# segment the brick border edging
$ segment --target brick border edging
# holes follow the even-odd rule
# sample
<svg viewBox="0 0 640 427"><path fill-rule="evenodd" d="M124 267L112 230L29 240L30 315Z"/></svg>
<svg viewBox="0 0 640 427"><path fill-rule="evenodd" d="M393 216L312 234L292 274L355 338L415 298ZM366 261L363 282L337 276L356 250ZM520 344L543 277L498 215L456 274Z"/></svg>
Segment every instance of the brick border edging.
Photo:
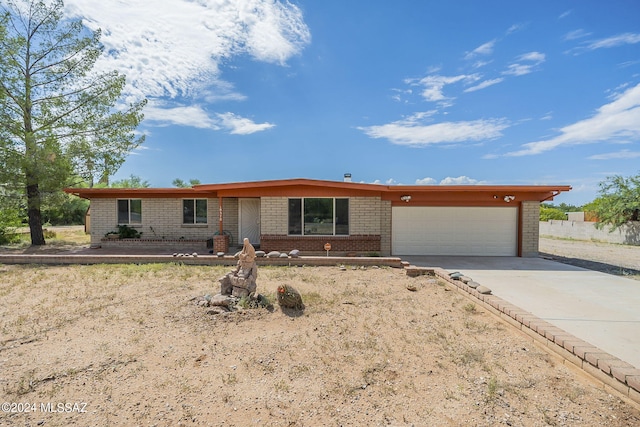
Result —
<svg viewBox="0 0 640 427"><path fill-rule="evenodd" d="M176 257L172 255L130 255L108 254L102 255L80 254L0 254L0 264L36 264L59 265L119 264L179 263L189 265L219 265L234 266L239 261L234 256L226 255L222 257L207 254L205 255ZM256 259L257 265L292 266L334 266L343 264L347 265L370 266L382 266L396 268L404 268L401 258L395 257L358 257L318 256L301 256L296 258L291 257L281 258L275 258L261 257Z"/></svg>
<svg viewBox="0 0 640 427"><path fill-rule="evenodd" d="M421 275L433 275L443 280L461 293L474 298L487 310L523 332L535 341L541 344L595 379L636 403L640 405L640 370L612 355L510 303L497 296L489 294L482 294L462 281L452 279L447 271L438 267L419 267L405 264L405 269L408 275L413 277Z"/></svg>

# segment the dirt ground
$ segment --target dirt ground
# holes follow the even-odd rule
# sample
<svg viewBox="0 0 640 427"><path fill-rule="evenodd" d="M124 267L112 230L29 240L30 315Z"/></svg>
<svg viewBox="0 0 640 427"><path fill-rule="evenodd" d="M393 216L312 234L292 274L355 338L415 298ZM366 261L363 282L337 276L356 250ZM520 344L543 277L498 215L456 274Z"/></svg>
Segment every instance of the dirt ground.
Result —
<svg viewBox="0 0 640 427"><path fill-rule="evenodd" d="M302 293L305 311L282 311L278 306L214 315L195 302L204 295L218 292L218 280L229 268L157 264L151 265L39 266L0 265L0 402L15 403L1 408L1 426L374 426L602 426L639 426L640 410L605 390L460 294L429 277L409 278L401 269L336 267L260 267L257 291L273 300L277 285L290 284Z"/></svg>
<svg viewBox="0 0 640 427"><path fill-rule="evenodd" d="M565 263L610 274L626 276L640 280L640 246L613 244L598 242L561 239L546 237L541 237L539 245L541 256Z"/></svg>

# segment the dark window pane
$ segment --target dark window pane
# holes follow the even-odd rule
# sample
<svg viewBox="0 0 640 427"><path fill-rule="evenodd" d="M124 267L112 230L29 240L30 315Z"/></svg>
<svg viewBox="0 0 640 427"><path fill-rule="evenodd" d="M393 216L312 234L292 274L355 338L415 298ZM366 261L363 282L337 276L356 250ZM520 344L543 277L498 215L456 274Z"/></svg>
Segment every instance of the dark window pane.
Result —
<svg viewBox="0 0 640 427"><path fill-rule="evenodd" d="M118 200L117 203L117 218L118 224L128 224L129 222L129 200Z"/></svg>
<svg viewBox="0 0 640 427"><path fill-rule="evenodd" d="M195 200L196 206L196 210L195 208L196 216L196 221L194 221L198 224L206 224L207 222L207 200L205 199Z"/></svg>
<svg viewBox="0 0 640 427"><path fill-rule="evenodd" d="M335 235L349 235L349 199L336 199L335 202L336 206L335 225Z"/></svg>
<svg viewBox="0 0 640 427"><path fill-rule="evenodd" d="M142 217L141 200L137 199L139 200L130 200L130 222L133 224L141 224L142 222Z"/></svg>
<svg viewBox="0 0 640 427"><path fill-rule="evenodd" d="M194 222L194 200L190 199L188 200L183 200L183 223L186 224L193 224Z"/></svg>
<svg viewBox="0 0 640 427"><path fill-rule="evenodd" d="M302 235L302 199L289 199L288 206L288 234L293 235Z"/></svg>
<svg viewBox="0 0 640 427"><path fill-rule="evenodd" d="M334 235L333 220L333 199L329 198L306 198L304 201L304 235Z"/></svg>

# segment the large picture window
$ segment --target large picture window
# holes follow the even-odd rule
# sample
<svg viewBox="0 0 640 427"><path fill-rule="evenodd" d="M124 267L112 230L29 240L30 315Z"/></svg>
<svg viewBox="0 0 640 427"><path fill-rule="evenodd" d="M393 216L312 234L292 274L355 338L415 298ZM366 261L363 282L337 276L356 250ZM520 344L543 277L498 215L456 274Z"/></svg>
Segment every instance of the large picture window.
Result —
<svg viewBox="0 0 640 427"><path fill-rule="evenodd" d="M183 202L183 224L207 224L207 199L184 199Z"/></svg>
<svg viewBox="0 0 640 427"><path fill-rule="evenodd" d="M117 199L118 219L118 224L142 224L142 208L141 210L142 201L139 199Z"/></svg>
<svg viewBox="0 0 640 427"><path fill-rule="evenodd" d="M288 235L349 235L349 200L345 198L291 198L288 204Z"/></svg>

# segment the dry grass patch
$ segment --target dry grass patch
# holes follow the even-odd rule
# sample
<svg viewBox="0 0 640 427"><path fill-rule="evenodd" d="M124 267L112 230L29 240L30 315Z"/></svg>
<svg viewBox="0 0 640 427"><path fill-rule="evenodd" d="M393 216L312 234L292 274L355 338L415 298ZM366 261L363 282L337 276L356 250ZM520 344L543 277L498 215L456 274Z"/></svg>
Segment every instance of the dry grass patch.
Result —
<svg viewBox="0 0 640 427"><path fill-rule="evenodd" d="M260 267L257 290L275 302L275 287L286 283L301 291L306 308L303 312L284 312L279 309L245 309L223 315L211 315L192 298L218 292L218 280L229 268L159 264L155 265L104 265L64 267L4 266L0 269L0 391L3 401L87 402L87 413L29 414L0 414L0 425L34 424L43 419L46 426L81 425L244 425L291 426L314 425L602 425L625 426L640 422L640 412L573 373L548 354L468 300L427 277L409 278L400 269L340 269L336 267ZM417 293L406 290L407 284L417 284Z"/></svg>

